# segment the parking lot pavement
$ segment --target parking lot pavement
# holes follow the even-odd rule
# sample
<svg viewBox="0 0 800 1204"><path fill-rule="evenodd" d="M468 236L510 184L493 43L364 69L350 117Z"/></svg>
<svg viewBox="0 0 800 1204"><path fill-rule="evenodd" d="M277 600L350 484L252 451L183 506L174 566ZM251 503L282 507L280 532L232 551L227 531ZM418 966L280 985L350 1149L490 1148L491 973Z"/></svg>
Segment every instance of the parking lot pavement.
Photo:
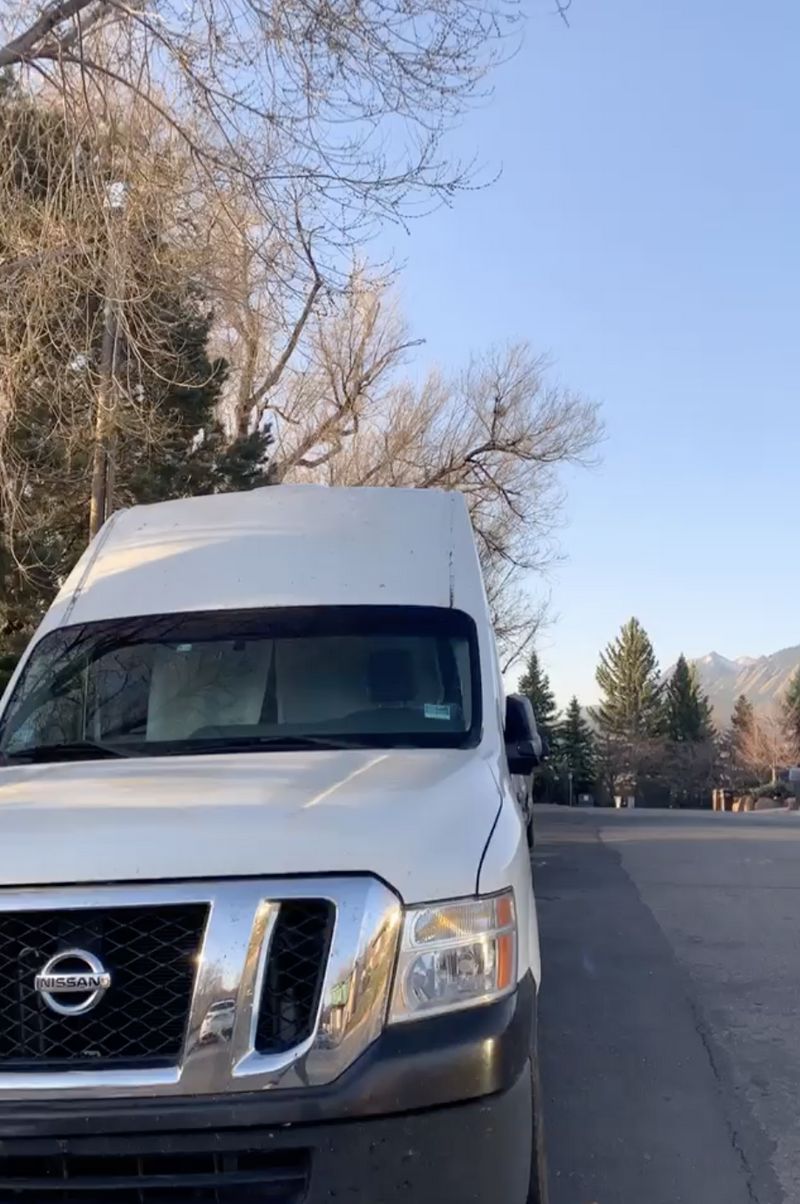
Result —
<svg viewBox="0 0 800 1204"><path fill-rule="evenodd" d="M537 844L534 862L545 974L541 1002L541 1045L552 1204L800 1204L800 815L618 812L540 808L537 817Z"/></svg>

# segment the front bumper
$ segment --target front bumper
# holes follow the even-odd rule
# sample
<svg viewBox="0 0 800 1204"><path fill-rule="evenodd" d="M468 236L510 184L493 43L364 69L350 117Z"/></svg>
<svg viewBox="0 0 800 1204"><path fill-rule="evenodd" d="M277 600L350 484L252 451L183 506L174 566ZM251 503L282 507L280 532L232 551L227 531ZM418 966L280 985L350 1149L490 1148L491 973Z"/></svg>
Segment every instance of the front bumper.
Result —
<svg viewBox="0 0 800 1204"><path fill-rule="evenodd" d="M93 1174L102 1178L91 1185L92 1200L118 1191L115 1174L144 1201L267 1200L280 1204L331 1204L332 1200L376 1204L524 1204L528 1190L534 1122L531 1063L535 1047L535 987L527 978L515 995L492 1006L394 1028L386 1032L349 1071L329 1087L204 1098L16 1102L0 1108L0 1202L8 1196L25 1204L74 1200ZM62 1176L63 1190L42 1187L49 1174Z"/></svg>

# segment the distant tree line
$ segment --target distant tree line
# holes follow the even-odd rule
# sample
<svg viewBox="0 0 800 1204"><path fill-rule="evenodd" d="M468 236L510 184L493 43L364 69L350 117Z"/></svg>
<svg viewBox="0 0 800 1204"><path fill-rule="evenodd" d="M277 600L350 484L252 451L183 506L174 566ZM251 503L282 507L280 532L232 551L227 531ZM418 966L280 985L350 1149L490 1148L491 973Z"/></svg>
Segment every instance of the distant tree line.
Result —
<svg viewBox="0 0 800 1204"><path fill-rule="evenodd" d="M608 802L619 796L670 806L706 805L715 784L745 789L775 782L781 769L800 762L800 670L793 676L777 714L759 716L745 696L739 697L728 729L717 732L709 699L703 691L695 668L682 653L668 678L661 673L650 638L640 622L632 617L601 654L595 675L601 694L599 703L584 713L577 698L572 698L562 717L536 651L531 653L518 689L530 698L540 727L550 741L551 757L537 777L536 792L538 798L565 802L583 792Z"/></svg>
<svg viewBox="0 0 800 1204"><path fill-rule="evenodd" d="M550 749L549 757L534 779L534 796L540 801L574 802L580 794L593 794L596 788L597 772L597 743L595 735L583 712L577 697L571 699L562 717L559 711L548 677L541 665L538 653L534 650L529 655L526 669L519 682L518 691L528 697L532 703L539 730L546 738Z"/></svg>

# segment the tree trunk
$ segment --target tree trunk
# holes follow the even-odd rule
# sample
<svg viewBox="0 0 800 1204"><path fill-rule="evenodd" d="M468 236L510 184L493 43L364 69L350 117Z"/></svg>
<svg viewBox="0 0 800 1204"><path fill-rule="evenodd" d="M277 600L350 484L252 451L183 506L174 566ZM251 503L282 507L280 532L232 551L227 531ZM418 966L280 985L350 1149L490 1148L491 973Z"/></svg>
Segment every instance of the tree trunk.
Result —
<svg viewBox="0 0 800 1204"><path fill-rule="evenodd" d="M100 375L95 422L90 502L89 533L90 540L98 533L110 511L112 503L111 493L110 466L114 428L115 370L117 325L113 298L107 295L104 305L104 325L101 352Z"/></svg>
<svg viewBox="0 0 800 1204"><path fill-rule="evenodd" d="M117 310L122 295L123 281L119 249L117 241L125 198L124 184L116 184L107 187L107 203L110 211L108 256L107 261L99 383L95 421L89 521L89 538L94 538L113 509L114 471L114 448L116 433L117 385L116 381L119 326Z"/></svg>

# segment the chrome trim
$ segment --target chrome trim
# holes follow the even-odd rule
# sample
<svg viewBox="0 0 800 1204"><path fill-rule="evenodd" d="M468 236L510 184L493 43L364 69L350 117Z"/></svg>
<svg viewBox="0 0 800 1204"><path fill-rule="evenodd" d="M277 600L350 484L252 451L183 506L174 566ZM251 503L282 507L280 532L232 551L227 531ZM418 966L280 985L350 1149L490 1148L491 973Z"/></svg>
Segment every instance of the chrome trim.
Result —
<svg viewBox="0 0 800 1204"><path fill-rule="evenodd" d="M0 1099L35 1099L51 1093L61 1099L219 1094L328 1084L345 1071L380 1034L387 1016L391 983L402 922L401 900L386 886L372 877L325 877L298 879L270 879L0 891L0 912L155 906L176 903L207 903L209 914L198 965L183 1051L176 1067L156 1069L3 1072L0 1061ZM261 1055L255 1049L258 1003L272 936L283 899L328 899L335 909L334 929L316 1025L310 1038L297 1048L278 1055Z"/></svg>

